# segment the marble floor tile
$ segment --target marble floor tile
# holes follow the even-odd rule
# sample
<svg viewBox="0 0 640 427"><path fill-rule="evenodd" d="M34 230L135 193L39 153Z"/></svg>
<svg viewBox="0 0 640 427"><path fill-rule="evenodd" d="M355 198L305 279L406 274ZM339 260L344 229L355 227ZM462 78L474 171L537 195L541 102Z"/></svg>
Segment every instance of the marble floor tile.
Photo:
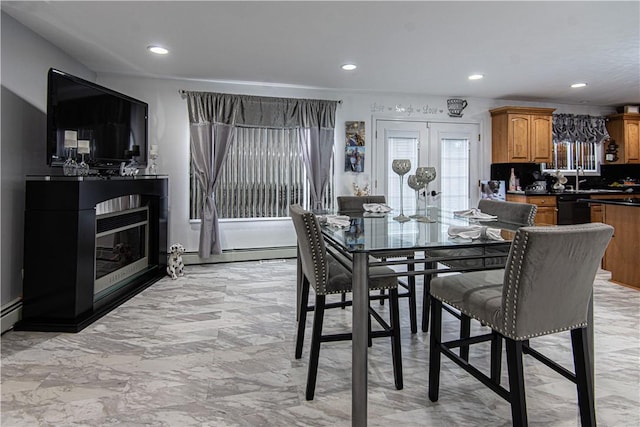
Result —
<svg viewBox="0 0 640 427"><path fill-rule="evenodd" d="M164 278L77 334L10 331L1 336L1 426L351 426L351 348L349 342L326 343L322 345L315 400L306 402L304 395L307 371L311 318L307 323L306 340L302 359L294 360L295 320L295 260L265 263L253 262L187 266L185 276L175 280ZM511 426L509 405L444 357L442 363L440 401L433 403L427 397L428 333L410 334L406 299L401 302L404 390L394 389L389 339L375 340L369 354L369 426ZM640 426L640 292L608 282L608 272L600 271L595 282L596 411L599 426ZM530 426L580 426L575 385L532 358L525 357L525 379ZM573 367L568 333L532 339L532 346L552 358ZM325 323L327 330L349 330L351 310L329 310ZM481 369L489 370L489 347L472 347L471 358ZM456 336L458 321L446 314L442 322L445 336ZM387 315L388 303L380 309ZM474 324L474 332L483 330Z"/></svg>

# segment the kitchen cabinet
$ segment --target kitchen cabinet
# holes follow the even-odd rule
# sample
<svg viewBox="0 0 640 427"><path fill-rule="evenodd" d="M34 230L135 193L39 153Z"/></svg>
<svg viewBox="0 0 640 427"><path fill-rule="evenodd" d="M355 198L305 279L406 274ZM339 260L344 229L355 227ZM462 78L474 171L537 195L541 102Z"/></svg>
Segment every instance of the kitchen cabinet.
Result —
<svg viewBox="0 0 640 427"><path fill-rule="evenodd" d="M603 258L602 268L611 272L611 281L617 283L632 287L636 289L640 289L640 269L637 268L639 259L637 249L637 245L640 238L640 207L636 206L627 206L611 204L603 204L603 222L614 227L614 233Z"/></svg>
<svg viewBox="0 0 640 427"><path fill-rule="evenodd" d="M594 203L590 203L590 208L591 222L603 222L603 209L601 204ZM601 194L595 195L595 194L590 196L591 200L605 199L609 200L614 199L625 199L631 196L628 194Z"/></svg>
<svg viewBox="0 0 640 427"><path fill-rule="evenodd" d="M550 162L552 155L552 114L555 109L549 108L507 106L490 110L492 121L492 163L532 163Z"/></svg>
<svg viewBox="0 0 640 427"><path fill-rule="evenodd" d="M616 114L608 116L607 129L611 137L618 146L618 160L611 163L640 163L640 113L625 113L623 114Z"/></svg>
<svg viewBox="0 0 640 427"><path fill-rule="evenodd" d="M553 225L557 224L557 207L556 196L552 195L532 195L506 194L506 200L509 201L523 203L528 203L537 205L537 212L534 221L536 225Z"/></svg>

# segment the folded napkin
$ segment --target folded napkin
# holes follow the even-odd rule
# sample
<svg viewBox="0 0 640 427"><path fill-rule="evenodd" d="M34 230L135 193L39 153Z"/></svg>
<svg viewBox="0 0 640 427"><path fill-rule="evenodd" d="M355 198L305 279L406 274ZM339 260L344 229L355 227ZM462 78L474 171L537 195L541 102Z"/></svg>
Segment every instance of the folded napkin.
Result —
<svg viewBox="0 0 640 427"><path fill-rule="evenodd" d="M501 230L496 228L490 228L486 226L474 225L470 226L450 226L448 230L448 235L452 237L460 237L468 239L482 239L497 240L501 241L504 240L501 235Z"/></svg>
<svg viewBox="0 0 640 427"><path fill-rule="evenodd" d="M390 212L392 209L388 206L386 204L374 203L365 203L364 202L363 207L366 212L370 212L383 213Z"/></svg>
<svg viewBox="0 0 640 427"><path fill-rule="evenodd" d="M323 218L325 218L327 224L333 227L338 228L345 228L350 226L350 220L349 216L343 215L327 215Z"/></svg>
<svg viewBox="0 0 640 427"><path fill-rule="evenodd" d="M494 215L487 214L482 212L477 208L473 208L471 209L458 211L454 211L454 215L457 216L466 218L490 220L497 219L498 217Z"/></svg>

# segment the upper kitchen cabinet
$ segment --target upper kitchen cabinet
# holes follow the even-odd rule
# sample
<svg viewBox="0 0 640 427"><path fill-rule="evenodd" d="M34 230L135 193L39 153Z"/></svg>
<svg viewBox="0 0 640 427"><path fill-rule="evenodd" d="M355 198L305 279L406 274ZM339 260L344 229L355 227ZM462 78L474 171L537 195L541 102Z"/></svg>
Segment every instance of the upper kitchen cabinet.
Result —
<svg viewBox="0 0 640 427"><path fill-rule="evenodd" d="M607 129L611 137L618 144L618 156L619 160L613 163L640 163L640 114L636 113L625 113L608 116Z"/></svg>
<svg viewBox="0 0 640 427"><path fill-rule="evenodd" d="M552 114L555 109L549 108L507 106L490 110L492 121L492 163L535 163L550 162L552 155Z"/></svg>

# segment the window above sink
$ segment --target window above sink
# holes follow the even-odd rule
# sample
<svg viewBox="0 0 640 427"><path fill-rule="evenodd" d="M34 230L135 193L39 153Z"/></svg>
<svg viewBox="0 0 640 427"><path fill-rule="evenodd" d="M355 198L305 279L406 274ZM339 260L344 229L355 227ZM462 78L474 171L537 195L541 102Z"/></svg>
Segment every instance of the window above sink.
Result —
<svg viewBox="0 0 640 427"><path fill-rule="evenodd" d="M580 175L600 175L601 153L601 145L596 143L582 142L558 141L554 141L551 162L541 167L544 172L552 173L557 170L571 174L575 174L578 168L580 168Z"/></svg>

